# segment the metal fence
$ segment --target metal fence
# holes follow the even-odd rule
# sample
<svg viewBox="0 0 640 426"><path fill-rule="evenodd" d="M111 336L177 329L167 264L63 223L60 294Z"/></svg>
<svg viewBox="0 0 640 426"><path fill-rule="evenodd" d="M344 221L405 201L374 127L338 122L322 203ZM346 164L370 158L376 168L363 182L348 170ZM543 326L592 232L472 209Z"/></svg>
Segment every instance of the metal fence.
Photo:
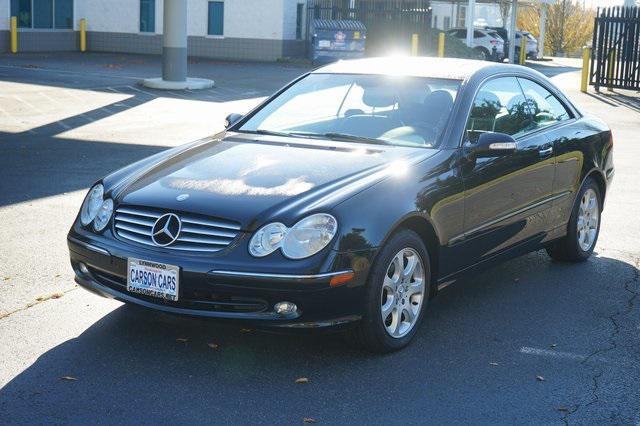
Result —
<svg viewBox="0 0 640 426"><path fill-rule="evenodd" d="M431 9L429 0L307 0L307 22L316 19L353 19L361 21L367 28L366 54L371 56L388 54L395 51L408 51L410 47L412 34L425 35L420 39L427 40L426 35L431 27ZM421 50L429 47L425 43L421 43ZM308 41L313 34L307 34ZM309 24L306 29L309 31Z"/></svg>
<svg viewBox="0 0 640 426"><path fill-rule="evenodd" d="M601 86L613 88L640 90L640 7L613 7L611 8L598 9L595 21L593 39L593 47L591 57L591 70L589 83L598 90Z"/></svg>

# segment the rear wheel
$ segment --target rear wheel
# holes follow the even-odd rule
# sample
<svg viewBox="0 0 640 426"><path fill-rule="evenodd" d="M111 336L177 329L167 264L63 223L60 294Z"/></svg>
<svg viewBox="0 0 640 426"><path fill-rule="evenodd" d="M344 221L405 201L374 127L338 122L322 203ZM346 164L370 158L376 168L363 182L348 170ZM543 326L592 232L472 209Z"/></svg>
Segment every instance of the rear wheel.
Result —
<svg viewBox="0 0 640 426"><path fill-rule="evenodd" d="M589 258L593 251L599 234L602 206L600 190L596 182L592 178L588 178L579 192L577 201L573 209L571 217L568 225L567 235L547 248L547 252L553 259L557 260L577 262L583 261Z"/></svg>
<svg viewBox="0 0 640 426"><path fill-rule="evenodd" d="M367 285L365 313L362 320L356 329L352 330L352 335L359 345L371 351L382 353L391 352L402 348L409 344L422 321L429 294L430 282L430 267L428 253L420 237L410 230L401 230L391 238L383 248L373 268Z"/></svg>
<svg viewBox="0 0 640 426"><path fill-rule="evenodd" d="M477 47L473 49L477 52L480 60L486 60L489 58L490 54L488 50L486 48L482 47Z"/></svg>

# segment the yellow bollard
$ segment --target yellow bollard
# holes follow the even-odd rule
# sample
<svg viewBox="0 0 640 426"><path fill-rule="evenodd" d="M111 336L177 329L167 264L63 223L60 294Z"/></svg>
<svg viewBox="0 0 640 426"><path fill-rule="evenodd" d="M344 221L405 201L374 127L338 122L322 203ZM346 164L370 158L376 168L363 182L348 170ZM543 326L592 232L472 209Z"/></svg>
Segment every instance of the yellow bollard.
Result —
<svg viewBox="0 0 640 426"><path fill-rule="evenodd" d="M521 39L520 53L519 64L521 65L525 65L526 61L527 38L523 33L520 39Z"/></svg>
<svg viewBox="0 0 640 426"><path fill-rule="evenodd" d="M591 49L592 48L586 47L583 50L583 57L581 83L581 92L586 93L588 89L588 85L590 72L589 67L590 67Z"/></svg>
<svg viewBox="0 0 640 426"><path fill-rule="evenodd" d="M419 35L414 33L412 36L411 47L411 55L414 56L418 56L418 49L419 39Z"/></svg>
<svg viewBox="0 0 640 426"><path fill-rule="evenodd" d="M79 25L80 31L80 51L85 53L86 49L86 19L82 18L81 20L80 18L80 27Z"/></svg>
<svg viewBox="0 0 640 426"><path fill-rule="evenodd" d="M613 76L615 69L615 64L617 57L616 51L615 50L611 50L609 56L608 68L608 72L607 79L610 84L607 90L609 91L613 91L614 90L611 84L613 83Z"/></svg>
<svg viewBox="0 0 640 426"><path fill-rule="evenodd" d="M11 52L15 54L16 53L18 52L18 45L17 22L17 17L13 15L10 19L10 48Z"/></svg>
<svg viewBox="0 0 640 426"><path fill-rule="evenodd" d="M439 32L438 45L438 57L444 57L445 55L445 35L442 31L440 34Z"/></svg>

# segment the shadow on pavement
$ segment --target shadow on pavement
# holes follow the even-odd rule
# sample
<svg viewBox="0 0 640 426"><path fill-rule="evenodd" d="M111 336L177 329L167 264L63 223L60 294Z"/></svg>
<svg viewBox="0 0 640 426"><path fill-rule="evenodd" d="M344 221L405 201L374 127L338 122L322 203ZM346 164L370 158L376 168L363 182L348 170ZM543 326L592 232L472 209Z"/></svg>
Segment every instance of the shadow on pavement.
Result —
<svg viewBox="0 0 640 426"><path fill-rule="evenodd" d="M408 349L383 357L348 348L336 334L278 334L259 331L242 332L239 325L223 325L199 320L179 318L127 306L117 308L74 339L65 342L47 352L0 390L0 411L16 422L86 423L99 418L112 422L179 423L301 423L304 416L323 422L390 423L422 419L427 412L432 423L515 423L558 423L564 414L557 407L583 406L592 399L592 378L601 367L597 359L583 361L523 354L520 347L548 348L551 343L557 344L557 351L574 352L586 356L594 352L615 362L615 354L606 350L613 336L607 316L626 315L629 295L622 286L639 274L633 265L605 257L595 257L582 265L553 263L540 253L533 253L451 286L429 305L428 319ZM606 409L616 410L619 419L629 418L640 393L637 387ZM573 332L596 317L602 319L603 327L588 334ZM600 398L623 383L607 383L605 376L600 379ZM626 379L632 385L639 378L637 369L628 369ZM294 384L297 377L309 377L309 384ZM59 380L60 376L75 376L77 381ZM536 374L548 378L544 383L535 381ZM215 350L208 343L220 345Z"/></svg>
<svg viewBox="0 0 640 426"><path fill-rule="evenodd" d="M11 204L86 188L96 180L108 173L166 148L161 146L103 142L98 134L95 140L67 139L58 135L133 109L160 97L221 103L266 96L307 69L301 65L268 63L254 64L215 61L198 58L190 58L190 75L216 78L217 86L213 89L198 91L166 91L143 88L138 84L142 78L154 76L160 72L160 56L91 53L87 54L72 53L50 54L35 53L15 55L0 54L0 81L24 84L28 86L16 86L16 94L0 94L0 101L10 102L5 105L20 105L22 93L41 90L39 85L124 94L129 98L79 113L74 110L69 117L16 133L0 132L0 156L2 163L0 174L0 207ZM43 114L34 108L31 114ZM19 121L21 117L15 118L8 116L10 120Z"/></svg>
<svg viewBox="0 0 640 426"><path fill-rule="evenodd" d="M587 93L588 95L613 107L625 107L635 112L640 112L640 92L634 96L631 91L628 94L617 91L612 91L610 92L599 92Z"/></svg>

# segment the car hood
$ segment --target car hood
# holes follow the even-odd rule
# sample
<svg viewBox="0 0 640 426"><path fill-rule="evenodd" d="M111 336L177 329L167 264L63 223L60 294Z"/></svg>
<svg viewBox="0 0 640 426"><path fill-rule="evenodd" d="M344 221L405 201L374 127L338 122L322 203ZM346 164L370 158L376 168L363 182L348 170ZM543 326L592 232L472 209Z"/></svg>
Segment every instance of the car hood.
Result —
<svg viewBox="0 0 640 426"><path fill-rule="evenodd" d="M250 229L269 219L275 218L284 222L308 211L328 211L338 202L384 178L385 171L417 162L434 154L432 149L339 142L234 133L204 140L183 150L172 150L149 164L144 164L124 178L113 193L118 205L134 205L176 211L184 211L239 222L243 229Z"/></svg>

